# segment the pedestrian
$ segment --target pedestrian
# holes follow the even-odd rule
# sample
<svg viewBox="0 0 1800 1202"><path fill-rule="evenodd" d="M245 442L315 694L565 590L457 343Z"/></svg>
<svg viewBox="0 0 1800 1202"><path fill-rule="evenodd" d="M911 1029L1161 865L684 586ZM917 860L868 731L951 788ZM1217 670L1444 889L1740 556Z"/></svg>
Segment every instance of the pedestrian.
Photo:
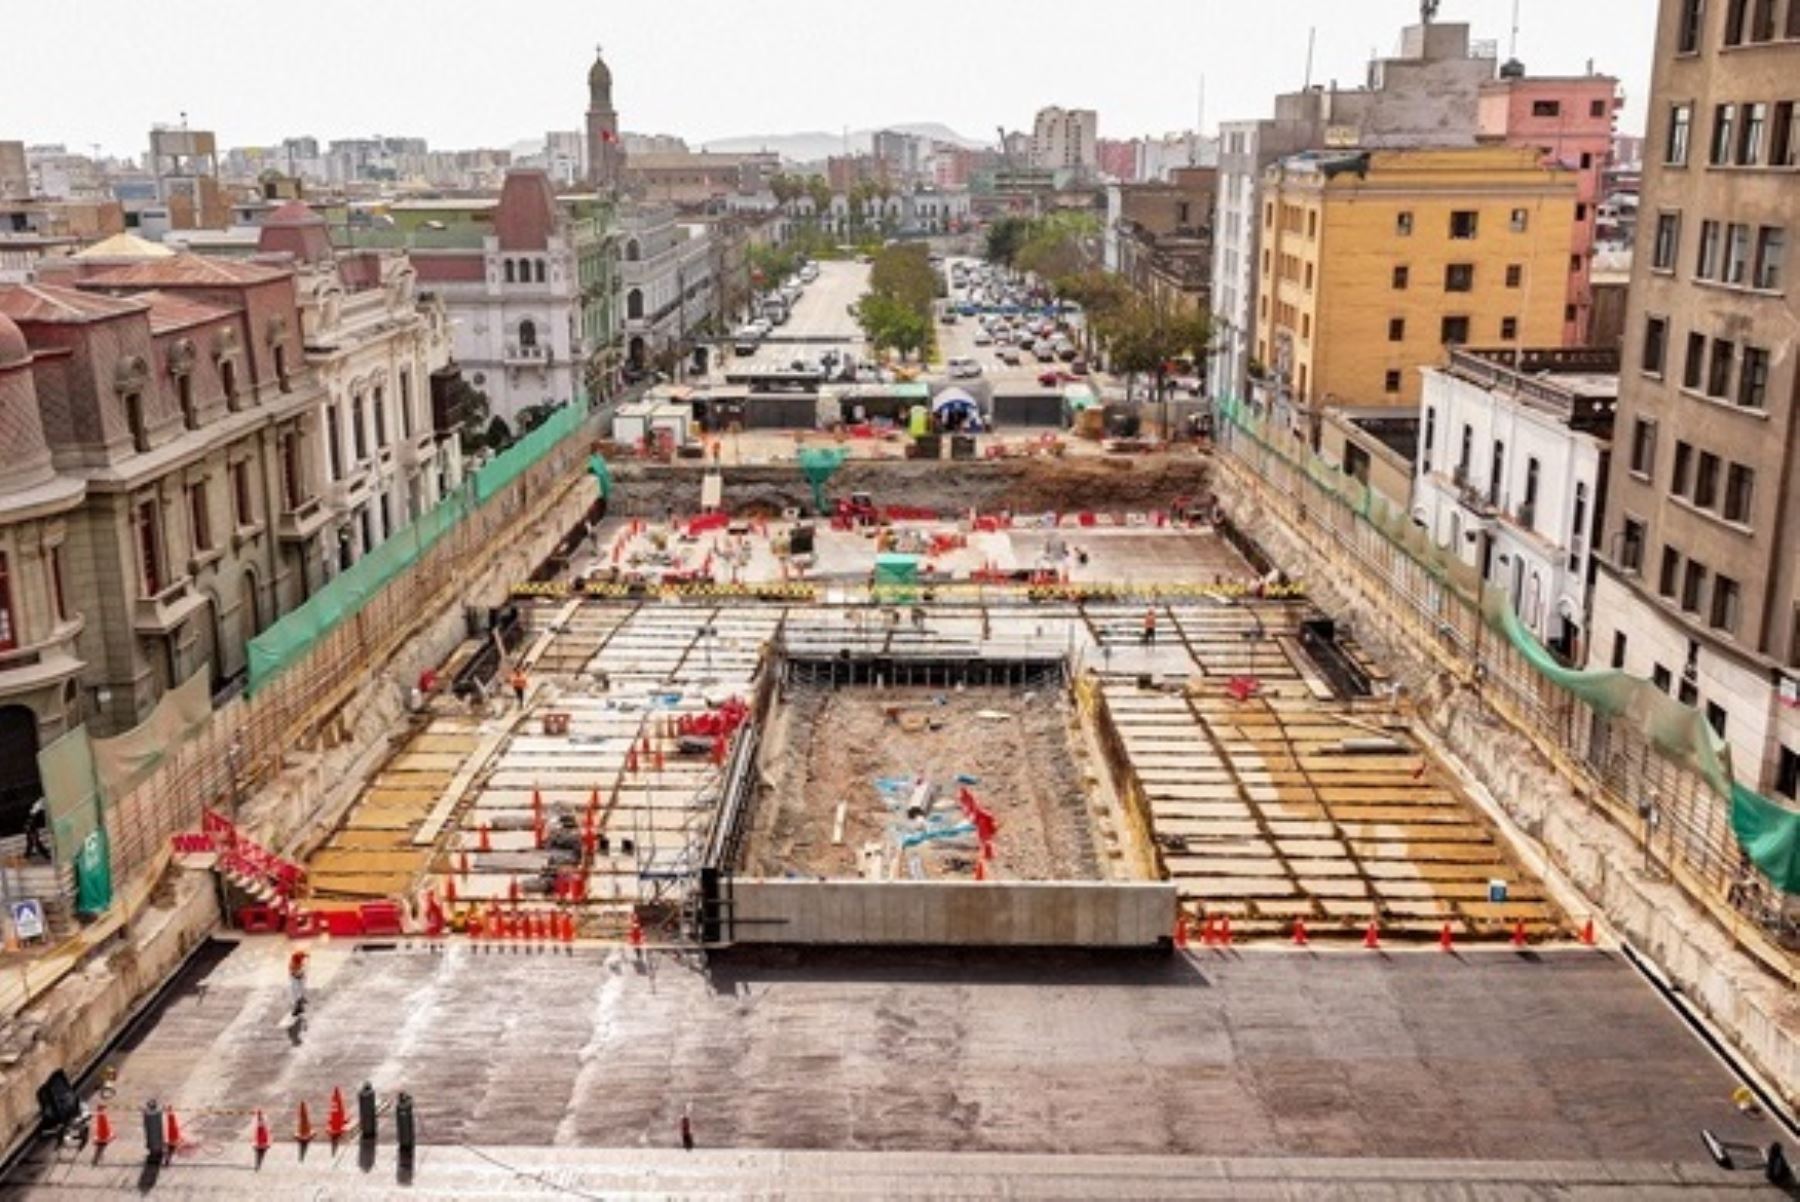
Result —
<svg viewBox="0 0 1800 1202"><path fill-rule="evenodd" d="M690 1152L694 1150L694 1140L689 1113L684 1109L679 1125L679 1132L682 1145L685 1150Z"/></svg>
<svg viewBox="0 0 1800 1202"><path fill-rule="evenodd" d="M306 989L307 953L302 950L296 950L291 954L289 964L289 990L292 1015L297 1018L303 1013L306 1002Z"/></svg>
<svg viewBox="0 0 1800 1202"><path fill-rule="evenodd" d="M522 668L515 667L510 676L510 685L515 695L518 706L522 711L524 707L526 694L528 686L528 677Z"/></svg>
<svg viewBox="0 0 1800 1202"><path fill-rule="evenodd" d="M1142 643L1146 645L1151 645L1155 644L1157 619L1154 606L1149 606L1146 610L1143 618Z"/></svg>

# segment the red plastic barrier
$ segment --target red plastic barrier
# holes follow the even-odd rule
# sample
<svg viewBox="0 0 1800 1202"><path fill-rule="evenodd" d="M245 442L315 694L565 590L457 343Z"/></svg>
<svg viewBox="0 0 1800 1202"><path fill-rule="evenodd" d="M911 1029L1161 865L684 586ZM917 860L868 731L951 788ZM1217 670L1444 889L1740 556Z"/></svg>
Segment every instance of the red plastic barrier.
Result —
<svg viewBox="0 0 1800 1202"><path fill-rule="evenodd" d="M361 914L355 910L334 909L320 912L318 916L326 932L333 936L357 937L365 933Z"/></svg>
<svg viewBox="0 0 1800 1202"><path fill-rule="evenodd" d="M723 513L714 513L693 518L687 523L687 532L690 536L694 536L711 531L725 529L729 524L729 517Z"/></svg>
<svg viewBox="0 0 1800 1202"><path fill-rule="evenodd" d="M303 938L316 936L324 928L319 913L308 910L297 909L289 912L287 917L286 932L290 938Z"/></svg>
<svg viewBox="0 0 1800 1202"><path fill-rule="evenodd" d="M404 933L404 925L402 913L398 904L392 901L364 902L360 907L360 918L362 933L369 935L398 935Z"/></svg>

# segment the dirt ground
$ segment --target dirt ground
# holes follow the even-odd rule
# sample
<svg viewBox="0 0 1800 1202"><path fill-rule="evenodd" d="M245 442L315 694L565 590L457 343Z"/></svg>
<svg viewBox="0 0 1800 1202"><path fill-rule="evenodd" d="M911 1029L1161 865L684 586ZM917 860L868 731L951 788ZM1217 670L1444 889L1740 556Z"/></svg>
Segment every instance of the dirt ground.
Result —
<svg viewBox="0 0 1800 1202"><path fill-rule="evenodd" d="M999 822L988 872L998 879L1095 879L1101 874L1070 739L1071 705L1062 692L1016 692L1002 688L802 689L791 691L763 752L763 781L743 861L749 873L857 878L866 848L879 848L883 864L891 867L906 820L903 794L885 800L876 781L925 778L937 786L934 819L961 821L957 802L958 776L974 778L968 787ZM972 835L921 843L918 856L925 879L971 879L975 871L976 839ZM842 844L832 841L838 802L846 802Z"/></svg>

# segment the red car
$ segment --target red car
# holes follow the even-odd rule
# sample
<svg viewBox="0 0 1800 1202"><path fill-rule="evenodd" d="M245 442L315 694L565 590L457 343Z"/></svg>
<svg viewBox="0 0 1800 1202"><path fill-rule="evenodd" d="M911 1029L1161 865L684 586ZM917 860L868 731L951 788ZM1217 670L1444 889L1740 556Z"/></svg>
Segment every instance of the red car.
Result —
<svg viewBox="0 0 1800 1202"><path fill-rule="evenodd" d="M1075 378L1069 372L1059 369L1051 369L1040 373L1037 378L1040 385L1047 387L1053 387L1070 382Z"/></svg>

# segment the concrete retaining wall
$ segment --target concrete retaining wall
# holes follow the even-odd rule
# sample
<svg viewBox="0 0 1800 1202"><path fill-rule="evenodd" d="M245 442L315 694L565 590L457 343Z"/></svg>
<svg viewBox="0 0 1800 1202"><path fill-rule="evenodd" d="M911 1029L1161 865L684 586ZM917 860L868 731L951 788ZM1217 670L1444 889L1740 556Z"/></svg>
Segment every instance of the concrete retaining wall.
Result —
<svg viewBox="0 0 1800 1202"><path fill-rule="evenodd" d="M1006 882L735 880L728 887L732 938L737 943L872 945L1152 948L1171 935L1177 901L1176 887L1170 882Z"/></svg>

